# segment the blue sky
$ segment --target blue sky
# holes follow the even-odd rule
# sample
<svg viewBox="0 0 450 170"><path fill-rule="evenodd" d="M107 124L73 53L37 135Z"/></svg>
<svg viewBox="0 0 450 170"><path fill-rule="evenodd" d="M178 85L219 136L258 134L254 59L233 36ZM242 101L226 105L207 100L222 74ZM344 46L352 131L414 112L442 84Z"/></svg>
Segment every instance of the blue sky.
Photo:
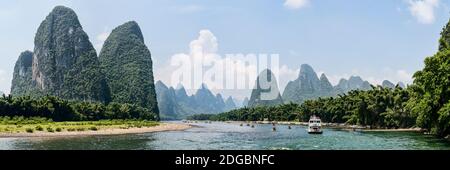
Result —
<svg viewBox="0 0 450 170"><path fill-rule="evenodd" d="M341 78L347 78L352 75L359 75L373 83L379 83L384 80L411 82L411 74L422 68L424 57L433 55L437 51L439 33L450 18L450 2L446 0L288 0L128 0L82 0L70 1L42 0L36 1L26 0L0 1L0 58L0 91L9 92L14 64L19 54L25 50L33 50L34 35L40 23L56 5L65 5L75 10L92 43L99 49L103 41L113 28L129 20L135 20L140 24L147 44L151 51L154 60L156 78L164 80L165 74L161 73L170 58L177 53L189 53L189 43L198 38L200 30L208 30L217 38L218 54L239 53L280 53L280 63L285 66L283 73L287 79L294 79L301 64L308 63L318 72L326 74L334 84Z"/></svg>

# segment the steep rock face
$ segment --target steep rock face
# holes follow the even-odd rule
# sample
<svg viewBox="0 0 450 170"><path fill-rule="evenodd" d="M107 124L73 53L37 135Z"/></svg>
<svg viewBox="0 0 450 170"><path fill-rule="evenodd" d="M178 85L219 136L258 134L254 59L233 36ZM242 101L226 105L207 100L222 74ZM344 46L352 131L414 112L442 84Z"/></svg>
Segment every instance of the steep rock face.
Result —
<svg viewBox="0 0 450 170"><path fill-rule="evenodd" d="M109 90L100 67L96 52L83 29L79 21L77 16L73 10L69 8L61 6L57 6L53 10L40 25L35 37L35 47L32 62L32 79L38 89L45 94L57 96L67 99L98 101L109 102Z"/></svg>
<svg viewBox="0 0 450 170"><path fill-rule="evenodd" d="M173 88L169 88L164 84L160 81L159 81L155 84L155 88L157 93L158 106L161 118L166 119L173 119L177 117L177 112L178 106L175 95L175 92Z"/></svg>
<svg viewBox="0 0 450 170"><path fill-rule="evenodd" d="M254 89L252 91L251 98L250 98L248 106L250 107L265 106L275 106L283 103L278 87L278 84L275 76L272 72L271 70L267 69L262 72L261 72L257 78L255 85L256 85Z"/></svg>
<svg viewBox="0 0 450 170"><path fill-rule="evenodd" d="M230 95L230 98L229 96L225 102L225 111L229 111L237 108L235 103L232 97Z"/></svg>
<svg viewBox="0 0 450 170"><path fill-rule="evenodd" d="M176 88L176 92L175 92L177 100L180 102L188 104L196 104L192 102L191 101L189 96L188 96L186 91L184 87L182 86L180 87L177 89Z"/></svg>
<svg viewBox="0 0 450 170"><path fill-rule="evenodd" d="M450 21L449 21L441 33L441 37L439 41L439 51L444 51L446 49L450 49Z"/></svg>
<svg viewBox="0 0 450 170"><path fill-rule="evenodd" d="M334 88L332 84L329 81L325 74L322 74L320 78L320 89L319 87L320 95L323 96L329 96L333 95L334 91L333 93Z"/></svg>
<svg viewBox="0 0 450 170"><path fill-rule="evenodd" d="M201 88L197 91L193 97L194 97L195 102L197 105L197 110L198 110L205 113L218 113L223 111L224 105L223 98L222 100L221 96L215 96L207 87L205 84L202 84Z"/></svg>
<svg viewBox="0 0 450 170"><path fill-rule="evenodd" d="M13 96L17 96L32 95L34 87L32 81L32 65L33 53L29 51L26 51L21 53L15 65L14 70L12 84L11 89L11 93Z"/></svg>
<svg viewBox="0 0 450 170"><path fill-rule="evenodd" d="M334 90L331 84L325 74L321 75L320 79L318 78L316 73L311 66L305 64L301 66L301 67L298 79L294 81L289 82L285 89L283 93L283 100L286 102L302 103L306 100L314 99L319 97L330 96L334 94Z"/></svg>
<svg viewBox="0 0 450 170"><path fill-rule="evenodd" d="M215 105L216 110L219 110L217 111L222 112L226 110L226 105L224 99L221 94L217 94L216 96Z"/></svg>
<svg viewBox="0 0 450 170"><path fill-rule="evenodd" d="M144 42L141 30L137 23L132 21L119 26L113 30L105 42L100 54L100 59L101 65L105 73L108 84L111 90L111 95L112 101L122 103L133 103L149 109L155 113L159 113L153 75L151 54Z"/></svg>

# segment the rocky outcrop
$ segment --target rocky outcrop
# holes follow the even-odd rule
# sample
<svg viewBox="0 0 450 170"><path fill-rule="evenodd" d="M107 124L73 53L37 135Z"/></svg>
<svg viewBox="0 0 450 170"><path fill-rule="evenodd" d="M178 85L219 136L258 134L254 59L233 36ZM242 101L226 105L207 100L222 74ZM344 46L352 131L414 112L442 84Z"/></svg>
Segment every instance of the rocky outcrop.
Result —
<svg viewBox="0 0 450 170"><path fill-rule="evenodd" d="M103 45L99 58L100 58L101 65L106 75L106 79L111 91L111 98L113 102L138 104L139 105L150 110L155 113L159 113L154 81L151 54L144 42L144 39L139 25L136 22L132 21L119 26L113 30Z"/></svg>
<svg viewBox="0 0 450 170"><path fill-rule="evenodd" d="M35 87L45 94L52 95L67 99L108 102L110 97L108 88L97 57L96 52L87 35L83 30L77 16L73 10L69 8L61 6L57 6L53 10L40 25L35 37L35 43L34 53L32 61L32 80Z"/></svg>
<svg viewBox="0 0 450 170"><path fill-rule="evenodd" d="M232 97L230 95L230 98L229 96L225 102L225 111L229 111L237 108L235 103Z"/></svg>
<svg viewBox="0 0 450 170"><path fill-rule="evenodd" d="M11 94L14 96L19 96L32 95L33 92L35 88L33 85L32 78L32 65L33 53L29 51L26 51L21 53L17 61L16 62L14 69L13 77L11 89Z"/></svg>

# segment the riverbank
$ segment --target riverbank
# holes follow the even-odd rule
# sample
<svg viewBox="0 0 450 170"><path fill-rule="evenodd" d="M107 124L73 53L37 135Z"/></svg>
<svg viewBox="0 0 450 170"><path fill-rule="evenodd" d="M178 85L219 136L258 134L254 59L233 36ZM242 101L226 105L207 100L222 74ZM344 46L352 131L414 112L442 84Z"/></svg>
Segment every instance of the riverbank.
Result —
<svg viewBox="0 0 450 170"><path fill-rule="evenodd" d="M23 129L24 126L26 126L25 131L21 130L11 131L0 131L0 138L16 138L39 137L60 137L83 136L113 135L131 134L135 134L155 132L170 131L180 131L188 129L192 127L192 126L188 124L174 123L169 123L149 122L138 125L134 122L129 122L122 124L116 124L102 125L96 124L95 126L92 124L100 122L89 122L84 125L76 124L72 124L76 122L65 122L65 126L63 125L48 124L46 125L24 125L18 129ZM35 127L32 131L30 127L31 126ZM0 125L0 129L4 125ZM51 129L48 127L54 127ZM43 127L47 127L46 129Z"/></svg>

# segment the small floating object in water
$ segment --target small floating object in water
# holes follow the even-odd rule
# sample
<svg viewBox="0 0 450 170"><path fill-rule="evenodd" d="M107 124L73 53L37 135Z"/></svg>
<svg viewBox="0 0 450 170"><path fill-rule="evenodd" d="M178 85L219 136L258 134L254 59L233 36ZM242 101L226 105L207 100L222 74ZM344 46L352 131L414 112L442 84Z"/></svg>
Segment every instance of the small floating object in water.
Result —
<svg viewBox="0 0 450 170"><path fill-rule="evenodd" d="M247 126L250 126L250 124L247 124Z"/></svg>
<svg viewBox="0 0 450 170"><path fill-rule="evenodd" d="M240 125L241 126L243 126L242 122Z"/></svg>
<svg viewBox="0 0 450 170"><path fill-rule="evenodd" d="M291 126L288 126L288 129L292 129Z"/></svg>
<svg viewBox="0 0 450 170"><path fill-rule="evenodd" d="M251 124L251 128L254 128L256 126L252 125Z"/></svg>

